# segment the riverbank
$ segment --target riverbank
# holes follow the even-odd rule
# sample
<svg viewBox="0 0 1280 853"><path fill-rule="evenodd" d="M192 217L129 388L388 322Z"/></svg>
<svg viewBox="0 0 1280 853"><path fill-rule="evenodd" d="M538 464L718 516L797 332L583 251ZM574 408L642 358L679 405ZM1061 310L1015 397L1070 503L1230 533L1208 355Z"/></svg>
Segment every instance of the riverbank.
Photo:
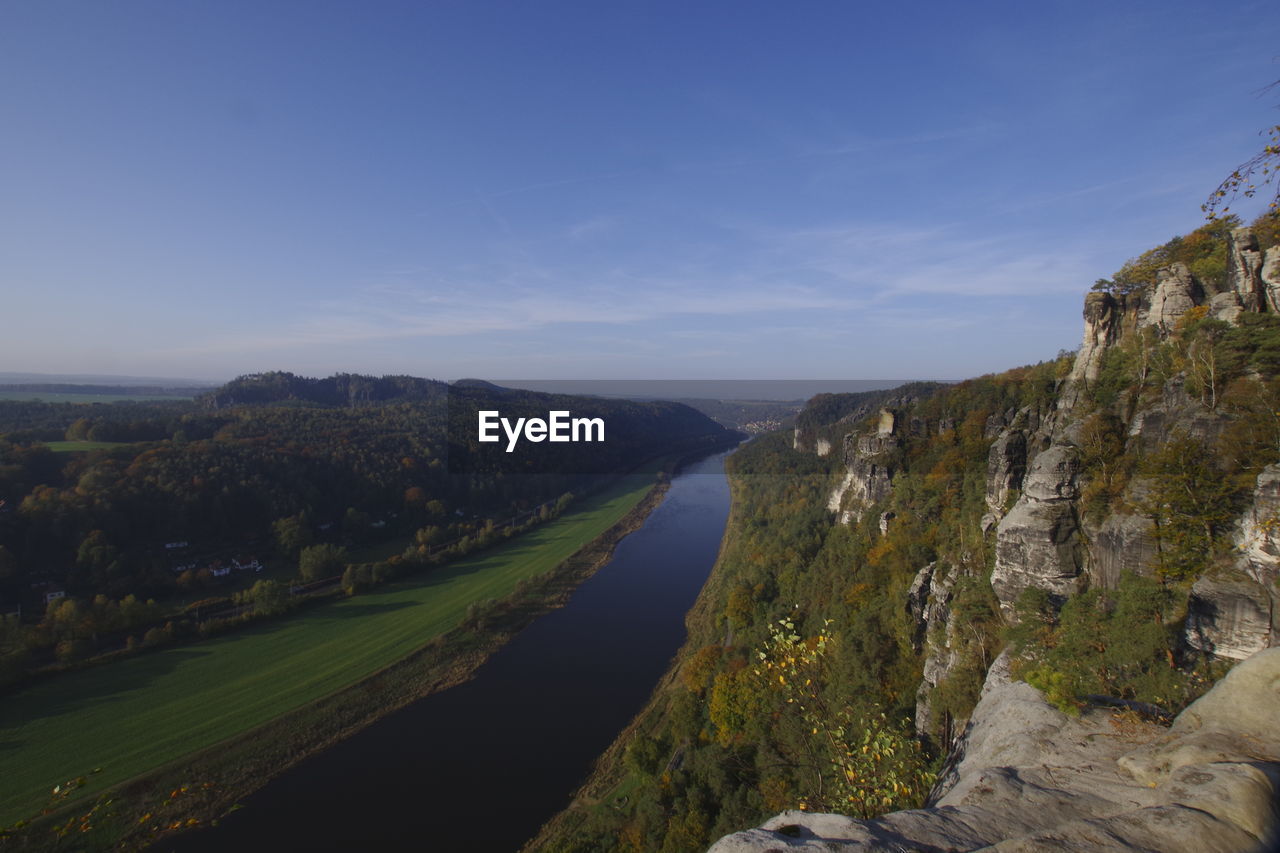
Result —
<svg viewBox="0 0 1280 853"><path fill-rule="evenodd" d="M249 730L108 789L101 796L112 800L110 821L103 813L95 814L96 827L119 829L139 843L173 829L212 822L265 781L311 754L358 731L380 717L415 700L466 680L485 659L540 615L563 604L577 584L607 562L616 542L641 524L648 513L660 502L667 484L661 482L644 490L619 518L584 544L576 541L566 557L540 575L511 579L507 591L491 604L472 607L447 630L409 654L356 681ZM84 800L75 808L66 806L39 822L44 828L88 810L91 804ZM377 594L350 600L353 611L363 601L378 602ZM523 548L528 563L529 541L513 542L513 548ZM493 567L472 566L473 576ZM502 555L490 555L474 562L491 562ZM487 601L479 593L471 603ZM454 573L468 571L461 565Z"/></svg>

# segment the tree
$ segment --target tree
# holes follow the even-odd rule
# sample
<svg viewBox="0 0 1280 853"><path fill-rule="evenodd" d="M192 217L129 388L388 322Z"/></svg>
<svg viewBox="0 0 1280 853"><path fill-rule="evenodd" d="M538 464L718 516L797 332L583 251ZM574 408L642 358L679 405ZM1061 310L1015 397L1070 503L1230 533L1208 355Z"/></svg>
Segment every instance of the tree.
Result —
<svg viewBox="0 0 1280 853"><path fill-rule="evenodd" d="M132 628L146 623L159 616L159 610L153 598L144 603L132 594L128 594L119 604L120 617L126 628Z"/></svg>
<svg viewBox="0 0 1280 853"><path fill-rule="evenodd" d="M256 615L271 615L283 611L288 603L288 590L283 586L272 580L258 580L250 590L237 596L239 600L253 605ZM145 642L151 643L149 631Z"/></svg>
<svg viewBox="0 0 1280 853"><path fill-rule="evenodd" d="M343 573L341 581L341 586L348 595L354 595L375 585L370 566L366 565L348 565Z"/></svg>
<svg viewBox="0 0 1280 853"><path fill-rule="evenodd" d="M663 767L670 752L670 746L665 738L658 739L642 734L638 734L627 747L624 756L624 761L628 768L637 773L651 777L656 776Z"/></svg>
<svg viewBox="0 0 1280 853"><path fill-rule="evenodd" d="M86 620L86 612L79 602L70 598L62 598L49 603L41 625L54 640L78 639L87 635L90 630Z"/></svg>
<svg viewBox="0 0 1280 853"><path fill-rule="evenodd" d="M279 519L272 524L277 544L281 552L287 556L292 556L297 554L305 547L312 543L312 533L305 512L301 512L295 515Z"/></svg>
<svg viewBox="0 0 1280 853"><path fill-rule="evenodd" d="M1158 573L1163 577L1175 579L1193 578L1205 570L1221 535L1234 517L1239 484L1216 468L1215 454L1202 440L1180 433L1144 461L1143 467L1150 484L1146 497L1140 503L1140 509L1154 521L1159 552Z"/></svg>
<svg viewBox="0 0 1280 853"><path fill-rule="evenodd" d="M419 546L429 548L441 542L444 538L444 532L442 528L432 525L428 525L418 530L415 535L415 540Z"/></svg>
<svg viewBox="0 0 1280 853"><path fill-rule="evenodd" d="M344 515L342 526L343 535L348 539L359 542L366 538L372 526L372 518L369 514L354 507L348 507Z"/></svg>
<svg viewBox="0 0 1280 853"><path fill-rule="evenodd" d="M4 545L0 545L0 584L3 584L16 577L18 573L18 564L12 553Z"/></svg>
<svg viewBox="0 0 1280 853"><path fill-rule="evenodd" d="M1188 335L1189 340L1186 352L1192 384L1200 390L1202 402L1211 410L1217 409L1218 397L1224 384L1223 365L1220 356L1221 344L1230 329L1229 324L1212 318L1206 318L1198 322L1193 334Z"/></svg>
<svg viewBox="0 0 1280 853"><path fill-rule="evenodd" d="M1179 711L1204 688L1177 666L1177 651L1186 609L1186 592L1171 585L1126 571L1121 574L1116 589L1094 588L1070 598L1058 613L1047 592L1028 588L1016 604L1020 621L1005 633L1016 656L1014 674L1041 690L1051 702L1067 713L1078 714L1091 694L1153 704L1166 710Z"/></svg>
<svg viewBox="0 0 1280 853"><path fill-rule="evenodd" d="M1231 204L1239 197L1251 198L1256 195L1259 184L1264 185L1272 183L1280 167L1280 124L1260 131L1259 135L1266 135L1268 140L1260 152L1237 167L1210 195L1202 207L1208 219L1215 219L1218 215L1228 213ZM1275 193L1269 205L1269 213L1280 217L1280 183L1277 183ZM1275 81L1262 91L1266 91L1280 85L1280 81Z"/></svg>
<svg viewBox="0 0 1280 853"><path fill-rule="evenodd" d="M313 581L334 576L341 573L348 557L346 549L328 544L308 546L302 550L299 560L299 573L305 581Z"/></svg>
<svg viewBox="0 0 1280 853"><path fill-rule="evenodd" d="M5 685L21 676L29 655L26 639L18 615L0 615L0 686Z"/></svg>
<svg viewBox="0 0 1280 853"><path fill-rule="evenodd" d="M120 571L120 554L118 549L110 543L104 530L93 530L84 539L77 550L76 565L80 568L93 572L96 582L100 585L105 583L106 579Z"/></svg>
<svg viewBox="0 0 1280 853"><path fill-rule="evenodd" d="M918 804L932 785L934 775L928 768L918 742L911 738L905 725L896 725L881 711L854 708L842 702L831 702L825 686L834 676L829 656L840 640L828 632L830 619L816 637L801 638L792 619L778 620L764 646L756 651L754 693L770 692L784 701L770 727L775 736L789 729L793 763L809 770L809 779L798 806L802 809L838 810L865 818Z"/></svg>

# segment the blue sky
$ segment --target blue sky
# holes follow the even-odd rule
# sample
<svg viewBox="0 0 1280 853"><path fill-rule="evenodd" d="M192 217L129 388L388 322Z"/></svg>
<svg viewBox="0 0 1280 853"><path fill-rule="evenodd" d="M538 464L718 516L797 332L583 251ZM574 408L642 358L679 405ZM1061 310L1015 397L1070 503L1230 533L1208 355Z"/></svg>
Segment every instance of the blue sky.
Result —
<svg viewBox="0 0 1280 853"><path fill-rule="evenodd" d="M1258 90L1280 76L1274 9L1264 2L1059 3L651 2L72 2L21 0L0 6L0 370L224 378L262 370L540 378L959 378L1048 358L1079 343L1081 298L1089 285L1144 249L1200 225L1199 204L1230 168L1259 150L1280 96Z"/></svg>

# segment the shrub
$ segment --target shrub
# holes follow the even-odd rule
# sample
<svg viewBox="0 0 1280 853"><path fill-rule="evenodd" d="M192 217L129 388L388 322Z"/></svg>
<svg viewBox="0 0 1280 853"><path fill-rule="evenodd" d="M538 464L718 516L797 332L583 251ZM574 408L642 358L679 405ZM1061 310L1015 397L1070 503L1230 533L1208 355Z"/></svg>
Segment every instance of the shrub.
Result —
<svg viewBox="0 0 1280 853"><path fill-rule="evenodd" d="M143 645L147 647L155 647L167 643L170 638L168 633L164 630L158 627L153 627L144 634L143 641Z"/></svg>
<svg viewBox="0 0 1280 853"><path fill-rule="evenodd" d="M55 654L58 660L63 663L68 663L85 658L91 653L92 647L88 640L80 637L74 637L58 642L55 648Z"/></svg>
<svg viewBox="0 0 1280 853"><path fill-rule="evenodd" d="M266 616L277 614L287 609L289 602L289 592L285 587L273 580L259 580L247 591L241 594L236 598L242 603L252 604L255 615Z"/></svg>
<svg viewBox="0 0 1280 853"><path fill-rule="evenodd" d="M659 771L665 764L670 751L670 743L664 739L657 739L642 734L637 736L628 744L624 757L624 762L629 769L644 776L656 776Z"/></svg>
<svg viewBox="0 0 1280 853"><path fill-rule="evenodd" d="M1077 713L1086 703L1086 697L1094 694L1154 704L1175 713L1207 688L1206 678L1183 669L1178 659L1178 636L1186 611L1186 590L1126 571L1115 590L1092 589L1070 598L1058 613L1049 595L1041 590L1027 589L1015 604L1019 622L1007 632L1017 658L1013 673L1044 692L1048 700L1066 712Z"/></svg>

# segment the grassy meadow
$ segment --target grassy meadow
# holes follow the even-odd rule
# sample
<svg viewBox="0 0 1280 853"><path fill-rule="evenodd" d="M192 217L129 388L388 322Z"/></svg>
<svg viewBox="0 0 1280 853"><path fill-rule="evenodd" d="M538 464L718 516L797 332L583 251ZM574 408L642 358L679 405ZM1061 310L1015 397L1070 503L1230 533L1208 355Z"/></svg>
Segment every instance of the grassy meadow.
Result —
<svg viewBox="0 0 1280 853"><path fill-rule="evenodd" d="M521 579L546 573L615 523L642 499L654 482L650 476L632 476L556 520L487 551L373 591L204 642L152 652L48 679L0 700L0 827L32 815L43 806L53 786L102 767L84 792L92 794L247 731L278 716L348 686L414 651L461 622L470 603L507 596Z"/></svg>
<svg viewBox="0 0 1280 853"><path fill-rule="evenodd" d="M51 451L58 453L85 452L94 450L107 449L128 444L128 442L82 441L57 441L45 442Z"/></svg>

